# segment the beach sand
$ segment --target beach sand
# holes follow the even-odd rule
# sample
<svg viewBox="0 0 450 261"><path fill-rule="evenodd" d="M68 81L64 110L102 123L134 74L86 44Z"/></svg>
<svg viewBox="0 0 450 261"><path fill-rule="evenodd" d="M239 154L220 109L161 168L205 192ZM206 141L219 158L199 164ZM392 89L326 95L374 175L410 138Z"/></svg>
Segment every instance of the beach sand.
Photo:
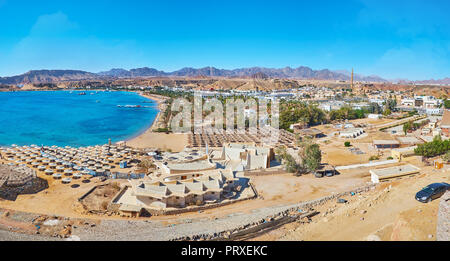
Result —
<svg viewBox="0 0 450 261"><path fill-rule="evenodd" d="M161 113L158 113L151 127L144 132L140 135L130 140L125 141L127 145L136 148L153 148L163 150L170 150L174 152L178 152L183 150L188 143L186 134L175 134L157 133L153 131ZM159 107L166 98L162 96L156 95L146 95L139 93L142 96L157 102Z"/></svg>
<svg viewBox="0 0 450 261"><path fill-rule="evenodd" d="M182 151L187 144L187 135L183 134L176 134L154 133L150 129L141 135L133 139L126 142L127 145L132 147L139 148L157 148L163 150L172 150L173 152L177 152Z"/></svg>

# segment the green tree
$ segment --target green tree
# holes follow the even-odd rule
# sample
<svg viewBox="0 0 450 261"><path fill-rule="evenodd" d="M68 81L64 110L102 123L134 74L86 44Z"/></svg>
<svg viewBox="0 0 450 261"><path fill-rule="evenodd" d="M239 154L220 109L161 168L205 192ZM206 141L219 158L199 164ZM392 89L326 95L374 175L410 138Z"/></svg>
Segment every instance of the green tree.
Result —
<svg viewBox="0 0 450 261"><path fill-rule="evenodd" d="M320 166L322 158L322 153L320 149L320 146L312 141L312 139L306 138L307 139L299 140L298 142L299 148L300 146L299 155L302 161L302 168L310 172L315 172Z"/></svg>
<svg viewBox="0 0 450 261"><path fill-rule="evenodd" d="M389 109L390 111L394 111L397 105L397 101L394 99L388 99L386 102L386 110Z"/></svg>
<svg viewBox="0 0 450 261"><path fill-rule="evenodd" d="M305 157L303 160L303 162L307 170L311 172L315 172L319 168L321 163L322 155L320 148L318 144L312 144L305 148Z"/></svg>
<svg viewBox="0 0 450 261"><path fill-rule="evenodd" d="M405 135L407 135L408 131L412 129L412 122L410 121L403 124L403 130Z"/></svg>
<svg viewBox="0 0 450 261"><path fill-rule="evenodd" d="M420 155L426 157L432 157L445 154L450 150L450 140L444 140L439 136L434 137L434 138L432 142L428 142L420 145L415 149L415 154Z"/></svg>
<svg viewBox="0 0 450 261"><path fill-rule="evenodd" d="M446 99L445 99L443 103L445 108L448 109L450 109L450 100Z"/></svg>
<svg viewBox="0 0 450 261"><path fill-rule="evenodd" d="M277 161L279 161L283 164L286 171L295 175L299 175L301 171L301 165L297 162L293 156L289 154L284 146L280 147L279 147L275 149L276 157Z"/></svg>

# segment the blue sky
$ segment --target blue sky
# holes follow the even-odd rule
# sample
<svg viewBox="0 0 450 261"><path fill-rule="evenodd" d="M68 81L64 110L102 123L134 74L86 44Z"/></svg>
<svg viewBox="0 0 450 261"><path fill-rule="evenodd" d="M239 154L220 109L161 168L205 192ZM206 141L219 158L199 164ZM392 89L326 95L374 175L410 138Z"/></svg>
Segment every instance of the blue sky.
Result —
<svg viewBox="0 0 450 261"><path fill-rule="evenodd" d="M167 71L171 71L186 67L197 67L212 66L228 69L255 66L279 68L287 66L308 66L314 69L349 70L354 67L356 73L368 75L375 74L388 79L407 78L412 80L450 77L450 1L446 0L407 0L289 1L280 0L274 1L217 0L199 1L109 1L104 0L76 1L36 1L0 0L0 77L20 74L32 69L77 69L96 72L117 68L127 69L147 66Z"/></svg>

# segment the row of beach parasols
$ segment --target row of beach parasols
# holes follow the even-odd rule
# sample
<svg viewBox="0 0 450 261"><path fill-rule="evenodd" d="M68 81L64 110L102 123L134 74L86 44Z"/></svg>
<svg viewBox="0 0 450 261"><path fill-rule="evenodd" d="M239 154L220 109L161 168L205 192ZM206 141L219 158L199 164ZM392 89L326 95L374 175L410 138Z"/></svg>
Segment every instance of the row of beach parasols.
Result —
<svg viewBox="0 0 450 261"><path fill-rule="evenodd" d="M138 155L144 155L143 152L124 147L104 145L105 146L95 146L76 148L67 146L63 148L55 146L48 146L40 147L36 145L26 146L21 147L14 145L10 148L1 148L0 150L7 160L12 162L16 165L27 165L45 173L47 175L51 175L56 179L63 179L63 182L71 181L71 178L63 178L63 176L71 176L75 179L81 178L83 175L100 174L111 171L111 169L116 167L117 163L123 160L131 160Z"/></svg>

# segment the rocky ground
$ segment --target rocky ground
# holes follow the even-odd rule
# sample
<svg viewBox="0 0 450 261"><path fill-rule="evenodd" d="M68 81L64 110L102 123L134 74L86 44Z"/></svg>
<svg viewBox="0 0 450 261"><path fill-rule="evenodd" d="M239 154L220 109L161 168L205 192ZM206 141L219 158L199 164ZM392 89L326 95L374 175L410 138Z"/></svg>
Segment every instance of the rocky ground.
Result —
<svg viewBox="0 0 450 261"><path fill-rule="evenodd" d="M408 241L415 240L436 240L436 234L437 216L440 199L435 200L426 204L416 201L414 197L416 192L426 185L436 182L450 182L449 172L432 170L428 173L404 178L380 184L375 190L357 196L343 197L348 203L339 203L332 201L317 208L322 214L312 218L311 222L293 223L254 239L258 240L374 240L393 241L404 240Z"/></svg>
<svg viewBox="0 0 450 261"><path fill-rule="evenodd" d="M73 219L54 216L47 216L18 212L14 212L3 210L2 218L0 220L0 228L11 230L14 226L14 231L28 234L31 236L26 240L44 240L49 236L59 238L90 241L103 240L124 240L128 241L139 240L163 240L196 239L203 239L214 238L220 233L232 230L238 230L243 228L264 223L271 220L275 217L284 216L293 209L305 210L310 208L310 204L320 204L324 201L329 200L328 197L295 204L266 207L254 210L247 213L239 212L220 217L185 219L178 219L175 221L144 219L146 220L101 220ZM6 240L14 240L9 235ZM40 237L37 235L43 235L44 237Z"/></svg>

